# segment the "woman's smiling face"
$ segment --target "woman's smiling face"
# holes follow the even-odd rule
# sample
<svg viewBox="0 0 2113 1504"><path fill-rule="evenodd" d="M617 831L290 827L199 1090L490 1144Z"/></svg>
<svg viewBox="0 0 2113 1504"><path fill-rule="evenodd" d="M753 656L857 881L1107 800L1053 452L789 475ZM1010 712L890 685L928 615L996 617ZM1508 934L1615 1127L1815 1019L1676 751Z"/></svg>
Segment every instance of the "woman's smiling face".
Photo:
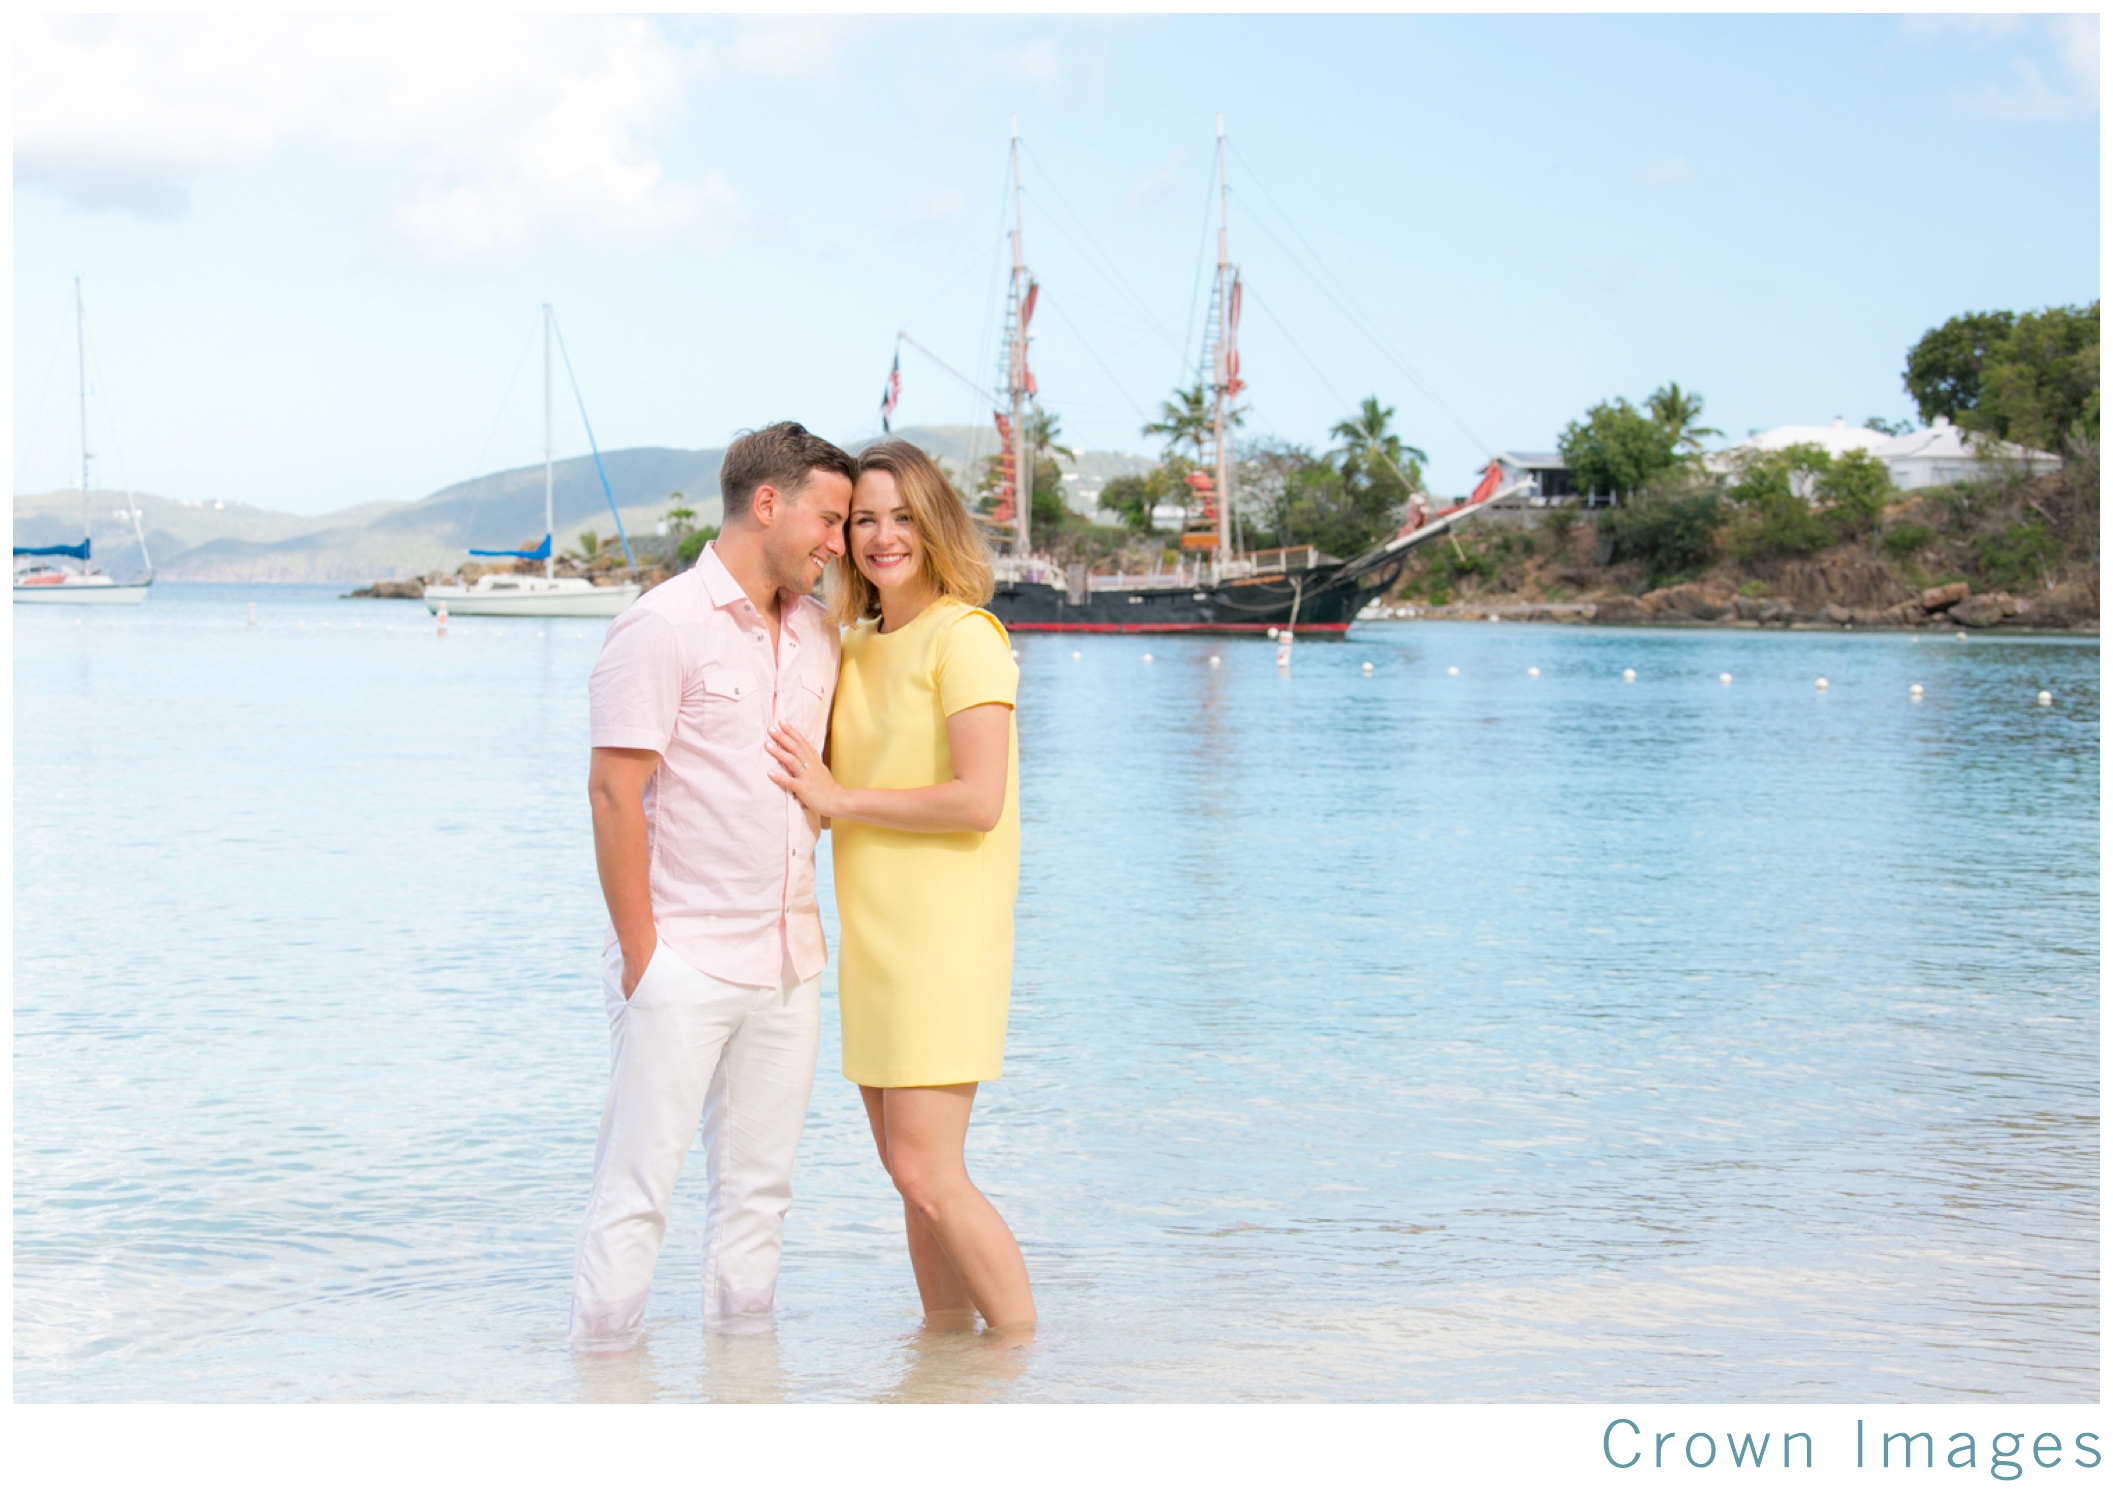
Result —
<svg viewBox="0 0 2113 1504"><path fill-rule="evenodd" d="M856 483L847 526L849 551L858 570L880 590L891 591L924 579L925 550L914 521L893 475L881 470L867 470Z"/></svg>

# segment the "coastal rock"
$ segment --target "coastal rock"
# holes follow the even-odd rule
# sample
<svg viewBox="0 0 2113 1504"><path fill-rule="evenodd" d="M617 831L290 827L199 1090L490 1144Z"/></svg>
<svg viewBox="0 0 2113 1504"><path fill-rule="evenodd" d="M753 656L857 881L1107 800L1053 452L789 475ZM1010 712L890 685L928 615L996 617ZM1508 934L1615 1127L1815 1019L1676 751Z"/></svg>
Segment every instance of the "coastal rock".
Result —
<svg viewBox="0 0 2113 1504"><path fill-rule="evenodd" d="M422 599L426 582L421 578L415 577L404 581L384 581L349 592L347 598L378 599Z"/></svg>
<svg viewBox="0 0 2113 1504"><path fill-rule="evenodd" d="M1591 619L1595 624L1633 624L1647 621L1650 615L1636 596L1615 596L1592 603L1594 607Z"/></svg>
<svg viewBox="0 0 2113 1504"><path fill-rule="evenodd" d="M1773 566L1765 577L1774 596L1790 600L1801 612L1814 617L1831 603L1847 608L1888 606L1898 599L1901 591L1883 564L1873 558L1851 556L1783 561Z"/></svg>
<svg viewBox="0 0 2113 1504"><path fill-rule="evenodd" d="M1640 598L1640 607L1650 615L1673 614L1703 621L1716 621L1730 618L1734 613L1730 593L1720 588L1712 588L1699 582L1669 587L1649 592Z"/></svg>
<svg viewBox="0 0 2113 1504"><path fill-rule="evenodd" d="M2059 629L2085 625L2096 621L2098 616L2097 592L2087 582L2057 586L2041 595L2016 601L2017 614L2009 619L2011 625L2043 629Z"/></svg>
<svg viewBox="0 0 2113 1504"><path fill-rule="evenodd" d="M1970 596L1951 606L1949 613L1952 620L1968 627L1985 628L2000 624L2009 613L2004 609L2009 597L1990 594Z"/></svg>
<svg viewBox="0 0 2113 1504"><path fill-rule="evenodd" d="M1924 611L1933 614L1967 599L1971 589L1963 580L1929 588L1923 591L1919 603Z"/></svg>
<svg viewBox="0 0 2113 1504"><path fill-rule="evenodd" d="M1855 614L1852 608L1831 603L1824 606L1815 615L1815 620L1822 620L1838 625L1846 625L1853 622Z"/></svg>

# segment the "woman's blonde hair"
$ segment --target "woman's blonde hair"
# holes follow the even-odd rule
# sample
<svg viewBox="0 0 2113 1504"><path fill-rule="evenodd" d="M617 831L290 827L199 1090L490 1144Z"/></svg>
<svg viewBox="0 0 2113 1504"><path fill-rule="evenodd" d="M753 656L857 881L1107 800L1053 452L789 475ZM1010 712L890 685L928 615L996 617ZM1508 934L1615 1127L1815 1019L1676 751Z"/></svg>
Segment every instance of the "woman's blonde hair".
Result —
<svg viewBox="0 0 2113 1504"><path fill-rule="evenodd" d="M872 445L857 457L860 474L878 470L892 476L923 546L925 575L939 593L979 608L993 597L994 575L989 550L976 523L946 475L924 451L907 441L895 440ZM880 614L878 588L858 570L847 549L846 554L830 563L825 581L825 597L833 620L842 627Z"/></svg>

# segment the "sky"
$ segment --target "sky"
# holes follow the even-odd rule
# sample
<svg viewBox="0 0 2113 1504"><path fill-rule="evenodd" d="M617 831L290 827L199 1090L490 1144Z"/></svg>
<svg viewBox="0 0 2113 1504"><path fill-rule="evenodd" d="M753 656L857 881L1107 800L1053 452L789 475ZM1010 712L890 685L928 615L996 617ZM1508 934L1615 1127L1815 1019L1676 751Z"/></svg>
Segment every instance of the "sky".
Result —
<svg viewBox="0 0 2113 1504"><path fill-rule="evenodd" d="M1149 451L1139 427L1196 367L1218 114L1226 121L1231 252L1245 284L1246 431L1325 448L1330 427L1369 393L1391 406L1441 495L1467 491L1491 451L1545 448L1592 404L1675 381L1706 396L1705 420L1734 437L1779 424L1913 415L1900 381L1904 352L1925 330L1962 311L2089 303L2099 297L2099 43L2096 17L1391 17L453 18L48 18L19 24L14 55L13 483L19 495L78 483L72 280L81 277L87 312L95 484L315 513L366 501L416 499L457 480L541 459L537 310L552 302L600 446L706 447L785 416L847 443L870 435L899 330L984 387L995 384L1010 118L1018 116L1026 258L1043 291L1032 356L1043 399L1075 446ZM899 424L988 422L988 407L928 355L905 347ZM560 369L557 452L587 449Z"/></svg>

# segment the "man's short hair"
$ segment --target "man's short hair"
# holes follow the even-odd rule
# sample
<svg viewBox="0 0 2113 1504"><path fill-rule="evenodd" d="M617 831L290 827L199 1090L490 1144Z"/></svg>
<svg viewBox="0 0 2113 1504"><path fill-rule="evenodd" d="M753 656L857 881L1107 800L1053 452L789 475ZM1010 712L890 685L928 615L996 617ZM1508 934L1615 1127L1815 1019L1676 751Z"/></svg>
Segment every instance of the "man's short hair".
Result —
<svg viewBox="0 0 2113 1504"><path fill-rule="evenodd" d="M724 454L720 478L723 520L732 520L749 513L756 490L767 483L788 494L796 493L816 470L837 474L855 483L858 472L856 461L842 448L809 432L798 422L786 421L739 434Z"/></svg>

